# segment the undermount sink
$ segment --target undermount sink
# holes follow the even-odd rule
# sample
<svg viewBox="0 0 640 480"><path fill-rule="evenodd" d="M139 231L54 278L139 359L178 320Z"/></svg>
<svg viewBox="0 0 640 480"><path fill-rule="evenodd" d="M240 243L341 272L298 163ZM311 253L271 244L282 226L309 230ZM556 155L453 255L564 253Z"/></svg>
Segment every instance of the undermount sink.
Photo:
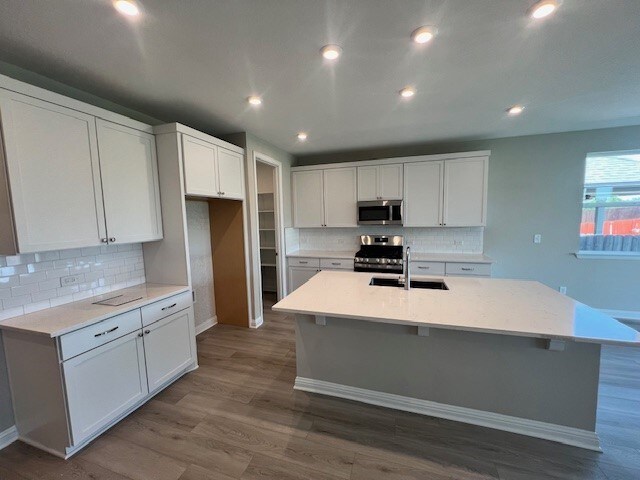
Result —
<svg viewBox="0 0 640 480"><path fill-rule="evenodd" d="M414 280L410 280L410 288L445 290L449 290L446 284L441 280L432 280L428 281ZM373 277L368 285L377 286L383 286L403 288L405 283L399 278L379 277Z"/></svg>

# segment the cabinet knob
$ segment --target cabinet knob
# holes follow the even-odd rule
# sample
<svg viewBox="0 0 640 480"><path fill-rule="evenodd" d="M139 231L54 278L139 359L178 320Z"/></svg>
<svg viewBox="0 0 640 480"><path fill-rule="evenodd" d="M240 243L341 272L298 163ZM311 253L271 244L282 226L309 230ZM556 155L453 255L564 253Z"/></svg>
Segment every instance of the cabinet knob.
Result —
<svg viewBox="0 0 640 480"><path fill-rule="evenodd" d="M108 239L106 238L102 238L100 239L101 243L108 243Z"/></svg>
<svg viewBox="0 0 640 480"><path fill-rule="evenodd" d="M150 330L145 330L144 332L145 334L149 334L150 332Z"/></svg>
<svg viewBox="0 0 640 480"><path fill-rule="evenodd" d="M107 240L109 240L109 242L114 243L112 242L116 242L116 238L115 237L111 237Z"/></svg>
<svg viewBox="0 0 640 480"><path fill-rule="evenodd" d="M141 332L136 336L141 337L143 337L144 334Z"/></svg>

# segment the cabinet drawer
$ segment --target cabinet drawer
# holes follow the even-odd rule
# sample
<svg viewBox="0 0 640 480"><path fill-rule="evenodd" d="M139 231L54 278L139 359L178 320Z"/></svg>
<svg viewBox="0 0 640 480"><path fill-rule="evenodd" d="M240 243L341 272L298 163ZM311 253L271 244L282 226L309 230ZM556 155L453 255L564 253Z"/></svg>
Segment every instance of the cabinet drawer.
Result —
<svg viewBox="0 0 640 480"><path fill-rule="evenodd" d="M142 322L143 326L149 325L161 319L186 308L192 306L192 293L188 291L145 306L141 308L142 316Z"/></svg>
<svg viewBox="0 0 640 480"><path fill-rule="evenodd" d="M289 261L289 266L312 267L319 268L320 264L320 259L316 258L290 257L288 261Z"/></svg>
<svg viewBox="0 0 640 480"><path fill-rule="evenodd" d="M441 262L416 261L410 263L410 270L412 274L419 275L445 275L445 263Z"/></svg>
<svg viewBox="0 0 640 480"><path fill-rule="evenodd" d="M129 312L112 317L95 324L61 336L59 340L60 344L61 357L63 361L71 358L95 348L134 331L140 329L142 325L141 320L140 309L136 309Z"/></svg>
<svg viewBox="0 0 640 480"><path fill-rule="evenodd" d="M462 275L485 276L491 276L491 264L460 263L446 263L446 275Z"/></svg>
<svg viewBox="0 0 640 480"><path fill-rule="evenodd" d="M320 268L329 270L332 269L340 269L353 270L354 266L354 258L348 259L336 259L324 258L320 260Z"/></svg>

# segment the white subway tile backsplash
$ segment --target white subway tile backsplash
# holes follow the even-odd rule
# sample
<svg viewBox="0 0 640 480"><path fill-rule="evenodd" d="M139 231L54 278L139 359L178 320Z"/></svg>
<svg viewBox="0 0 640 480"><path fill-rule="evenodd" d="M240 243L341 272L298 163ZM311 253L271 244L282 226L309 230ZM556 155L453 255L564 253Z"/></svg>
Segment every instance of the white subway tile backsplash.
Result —
<svg viewBox="0 0 640 480"><path fill-rule="evenodd" d="M379 227L374 226L366 228L305 229L285 229L286 251L305 250L315 250L332 251L357 250L359 246L359 236L364 234L383 235L403 235L406 245L411 246L414 252L425 253L466 253L475 254L483 252L483 237L484 229L480 227L442 228L423 228Z"/></svg>
<svg viewBox="0 0 640 480"><path fill-rule="evenodd" d="M110 245L31 254L24 254L9 256L0 256L0 320L68 303L145 282L144 262L141 243L140 244ZM65 277L77 278L73 285L62 285L61 280Z"/></svg>

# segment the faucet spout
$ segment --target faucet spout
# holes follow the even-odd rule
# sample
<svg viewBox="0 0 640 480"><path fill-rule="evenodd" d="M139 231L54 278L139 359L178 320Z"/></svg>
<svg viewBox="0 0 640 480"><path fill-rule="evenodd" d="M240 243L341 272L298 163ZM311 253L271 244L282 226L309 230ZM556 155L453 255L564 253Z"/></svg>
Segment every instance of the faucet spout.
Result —
<svg viewBox="0 0 640 480"><path fill-rule="evenodd" d="M410 287L410 247L407 247L406 250L403 265L404 288L404 289L409 291Z"/></svg>

